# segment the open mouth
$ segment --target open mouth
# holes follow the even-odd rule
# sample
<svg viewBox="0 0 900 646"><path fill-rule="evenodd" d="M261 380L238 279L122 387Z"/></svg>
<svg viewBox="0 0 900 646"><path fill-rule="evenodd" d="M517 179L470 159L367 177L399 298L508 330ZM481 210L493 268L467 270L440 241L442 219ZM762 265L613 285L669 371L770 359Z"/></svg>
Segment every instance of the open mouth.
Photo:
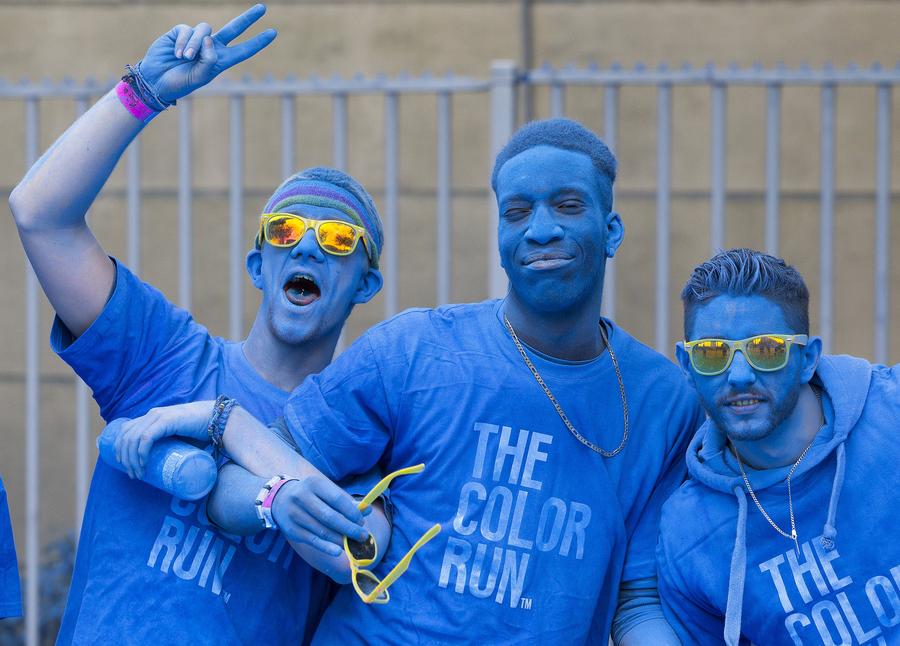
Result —
<svg viewBox="0 0 900 646"><path fill-rule="evenodd" d="M321 291L314 278L307 274L293 274L285 284L283 289L287 299L291 303L301 307L310 305L319 299L321 295Z"/></svg>

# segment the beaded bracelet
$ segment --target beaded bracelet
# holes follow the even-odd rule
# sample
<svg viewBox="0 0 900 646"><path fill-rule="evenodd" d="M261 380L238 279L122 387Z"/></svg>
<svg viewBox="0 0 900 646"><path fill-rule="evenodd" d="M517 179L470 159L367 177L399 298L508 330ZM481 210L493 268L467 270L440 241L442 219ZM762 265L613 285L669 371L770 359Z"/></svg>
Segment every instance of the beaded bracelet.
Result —
<svg viewBox="0 0 900 646"><path fill-rule="evenodd" d="M235 400L225 395L220 395L215 402L213 410L207 425L207 432L211 442L218 452L224 450L223 436L228 419L232 410L237 404Z"/></svg>

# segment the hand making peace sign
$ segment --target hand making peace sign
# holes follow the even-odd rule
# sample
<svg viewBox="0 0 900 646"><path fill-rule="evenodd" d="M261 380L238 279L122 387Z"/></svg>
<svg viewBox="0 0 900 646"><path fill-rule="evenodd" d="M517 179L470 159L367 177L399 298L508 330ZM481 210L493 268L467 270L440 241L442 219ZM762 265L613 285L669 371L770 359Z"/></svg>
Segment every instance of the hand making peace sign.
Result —
<svg viewBox="0 0 900 646"><path fill-rule="evenodd" d="M140 70L144 79L161 99L170 104L208 83L225 70L253 56L272 42L278 33L273 29L268 29L244 42L233 46L228 44L242 34L267 12L264 4L258 4L234 18L213 35L211 25L202 22L193 27L183 24L178 25L152 43L140 64Z"/></svg>

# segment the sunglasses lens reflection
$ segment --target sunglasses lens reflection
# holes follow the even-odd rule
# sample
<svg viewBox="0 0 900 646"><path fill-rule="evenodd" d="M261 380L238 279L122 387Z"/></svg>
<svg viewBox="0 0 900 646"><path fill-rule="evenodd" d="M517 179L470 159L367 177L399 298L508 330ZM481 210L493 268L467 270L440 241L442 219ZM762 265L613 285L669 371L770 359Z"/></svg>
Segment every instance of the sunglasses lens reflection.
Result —
<svg viewBox="0 0 900 646"><path fill-rule="evenodd" d="M777 370L785 365L787 357L787 344L784 339L773 336L764 335L752 338L746 345L747 355L751 365L761 370Z"/></svg>
<svg viewBox="0 0 900 646"><path fill-rule="evenodd" d="M353 250L356 239L356 233L351 226L345 223L333 221L327 221L320 224L318 230L318 239L323 248L335 254L348 254Z"/></svg>
<svg viewBox="0 0 900 646"><path fill-rule="evenodd" d="M695 369L699 372L704 374L715 373L721 371L727 363L730 356L730 348L729 344L722 340L710 339L701 342L693 346L691 353L691 359Z"/></svg>
<svg viewBox="0 0 900 646"><path fill-rule="evenodd" d="M364 542L357 541L347 536L347 543L351 556L358 561L365 561L374 559L376 555L377 550L375 541L371 533Z"/></svg>
<svg viewBox="0 0 900 646"><path fill-rule="evenodd" d="M363 594L368 595L374 591L380 582L380 581L367 571L363 570L358 570L356 573L356 582ZM384 591L375 599L377 600L384 599L387 595L386 591Z"/></svg>
<svg viewBox="0 0 900 646"><path fill-rule="evenodd" d="M266 240L271 244L275 246L290 246L297 243L303 236L307 226L300 220L295 218L277 217L269 220L266 226Z"/></svg>

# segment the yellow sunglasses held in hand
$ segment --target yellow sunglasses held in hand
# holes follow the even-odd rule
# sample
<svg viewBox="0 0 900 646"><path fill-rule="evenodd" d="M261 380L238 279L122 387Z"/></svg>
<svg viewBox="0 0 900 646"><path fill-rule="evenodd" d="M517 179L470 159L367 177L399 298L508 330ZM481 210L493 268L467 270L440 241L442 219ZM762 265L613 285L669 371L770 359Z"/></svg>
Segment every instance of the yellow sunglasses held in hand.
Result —
<svg viewBox="0 0 900 646"><path fill-rule="evenodd" d="M390 599L388 589L408 568L414 554L423 546L440 532L442 528L440 524L435 524L414 544L387 575L382 581L377 576L365 568L377 559L378 549L374 536L370 534L365 542L359 542L344 536L344 550L350 564L352 585L360 598L364 603L386 604ZM424 463L398 470L387 475L358 503L358 510L363 511L387 489L393 479L399 476L421 473L425 467Z"/></svg>

